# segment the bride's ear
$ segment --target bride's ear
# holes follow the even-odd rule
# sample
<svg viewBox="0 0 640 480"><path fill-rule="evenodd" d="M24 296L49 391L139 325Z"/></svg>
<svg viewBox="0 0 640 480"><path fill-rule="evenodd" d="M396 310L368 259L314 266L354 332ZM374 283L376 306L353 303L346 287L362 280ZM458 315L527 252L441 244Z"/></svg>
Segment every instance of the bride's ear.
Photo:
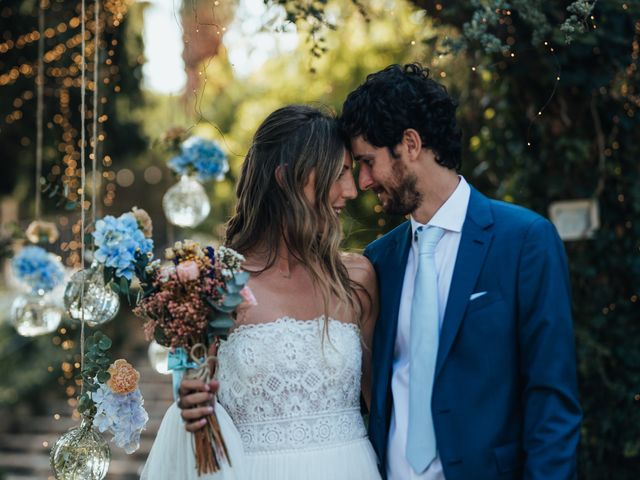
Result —
<svg viewBox="0 0 640 480"><path fill-rule="evenodd" d="M275 173L274 173L277 184L282 188L284 184L284 168L286 167L286 163L285 165L278 165L276 168Z"/></svg>

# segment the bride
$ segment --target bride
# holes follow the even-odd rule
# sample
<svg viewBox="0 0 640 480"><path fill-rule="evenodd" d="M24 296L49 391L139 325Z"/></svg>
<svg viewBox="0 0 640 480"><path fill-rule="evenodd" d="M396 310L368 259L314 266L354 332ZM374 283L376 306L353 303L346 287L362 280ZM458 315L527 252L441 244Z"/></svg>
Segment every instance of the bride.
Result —
<svg viewBox="0 0 640 480"><path fill-rule="evenodd" d="M340 253L341 229L338 217L347 200L357 197L351 162L334 119L312 107L293 105L272 112L257 130L242 169L237 192L236 212L227 225L226 245L246 255L245 268L252 273L249 283L258 305L240 311L233 331L218 349L217 381L206 385L196 380L183 380L180 390L181 421L175 403L167 412L143 472L142 479L299 480L374 480L380 478L375 454L369 442L360 409L361 394L368 408L371 340L377 311L377 290L375 273L369 261L358 255ZM204 418L214 407L194 407L207 401L213 405L217 389L216 410L228 445L233 466L214 474L197 477L190 433L204 426ZM228 418L234 425L224 425Z"/></svg>

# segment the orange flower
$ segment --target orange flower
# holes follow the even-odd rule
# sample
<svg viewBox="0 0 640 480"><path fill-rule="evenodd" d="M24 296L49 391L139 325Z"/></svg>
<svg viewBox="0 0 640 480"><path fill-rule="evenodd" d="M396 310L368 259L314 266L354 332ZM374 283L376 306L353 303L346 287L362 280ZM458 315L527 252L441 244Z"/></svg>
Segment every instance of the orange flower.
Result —
<svg viewBox="0 0 640 480"><path fill-rule="evenodd" d="M106 385L116 394L126 394L136 390L140 375L138 371L133 368L133 366L123 359L118 359L112 364L108 370L108 372L111 376Z"/></svg>

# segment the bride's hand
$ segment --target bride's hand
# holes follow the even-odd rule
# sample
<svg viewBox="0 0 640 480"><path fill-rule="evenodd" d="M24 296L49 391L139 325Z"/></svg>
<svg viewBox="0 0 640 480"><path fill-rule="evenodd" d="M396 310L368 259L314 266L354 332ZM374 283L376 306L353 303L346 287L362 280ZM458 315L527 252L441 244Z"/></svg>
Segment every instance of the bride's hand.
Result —
<svg viewBox="0 0 640 480"><path fill-rule="evenodd" d="M181 410L181 416L185 423L185 428L187 431L194 432L202 428L206 423L206 417L214 412L213 400L219 386L218 382L214 380L207 384L199 380L183 379L180 385L179 392L179 398L177 405Z"/></svg>

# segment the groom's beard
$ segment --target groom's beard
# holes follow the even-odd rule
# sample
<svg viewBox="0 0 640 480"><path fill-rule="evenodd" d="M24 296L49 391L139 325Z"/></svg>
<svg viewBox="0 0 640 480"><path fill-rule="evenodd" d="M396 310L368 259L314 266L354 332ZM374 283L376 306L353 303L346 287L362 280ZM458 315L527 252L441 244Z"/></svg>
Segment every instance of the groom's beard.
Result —
<svg viewBox="0 0 640 480"><path fill-rule="evenodd" d="M420 204L422 199L422 194L416 190L417 176L406 172L406 168L400 162L395 162L393 168L393 176L392 180L395 185L390 185L384 188L384 193L386 200L381 199L383 209L387 214L408 215L417 209Z"/></svg>

